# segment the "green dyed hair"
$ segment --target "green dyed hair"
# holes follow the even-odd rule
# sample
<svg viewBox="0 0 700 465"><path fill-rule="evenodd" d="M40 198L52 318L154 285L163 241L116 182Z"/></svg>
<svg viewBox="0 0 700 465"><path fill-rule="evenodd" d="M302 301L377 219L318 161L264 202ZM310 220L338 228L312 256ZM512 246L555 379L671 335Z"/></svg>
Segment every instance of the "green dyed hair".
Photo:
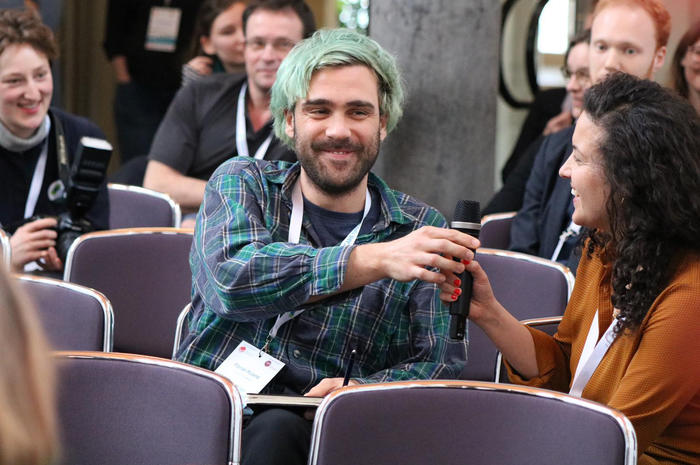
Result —
<svg viewBox="0 0 700 465"><path fill-rule="evenodd" d="M325 68L358 65L363 65L374 71L378 81L379 105L380 114L386 118L386 133L390 133L395 127L403 112L404 93L399 71L394 57L386 51L375 41L363 35L347 29L324 29L316 32L309 38L298 43L287 56L278 69L276 80L272 88L270 108L274 121L274 130L277 137L293 149L293 142L285 132L285 111L293 111L297 100L307 98L310 80L315 72Z"/></svg>

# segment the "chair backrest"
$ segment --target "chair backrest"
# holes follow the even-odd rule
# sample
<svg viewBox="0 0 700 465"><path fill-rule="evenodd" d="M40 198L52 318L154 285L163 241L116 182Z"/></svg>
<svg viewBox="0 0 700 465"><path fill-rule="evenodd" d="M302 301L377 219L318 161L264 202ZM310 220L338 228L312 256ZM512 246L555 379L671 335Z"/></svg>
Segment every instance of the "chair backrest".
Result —
<svg viewBox="0 0 700 465"><path fill-rule="evenodd" d="M5 268L9 270L11 266L11 248L9 236L4 230L0 229L0 262Z"/></svg>
<svg viewBox="0 0 700 465"><path fill-rule="evenodd" d="M239 393L230 381L210 371L165 359L127 354L106 354L91 352L56 352L55 357L58 369L58 415L63 454L62 465L93 465L154 464L165 465L188 464L238 464L240 460L240 437L242 425L242 401Z"/></svg>
<svg viewBox="0 0 700 465"><path fill-rule="evenodd" d="M550 335L554 335L557 330L563 316L556 316L554 317L547 317L530 319L521 321L522 324L538 329ZM495 382L509 382L505 367L503 363L503 357L501 352L499 351L497 356L496 367Z"/></svg>
<svg viewBox="0 0 700 465"><path fill-rule="evenodd" d="M631 465L636 464L636 439L633 427L624 415L603 405L555 392L527 387L480 382L420 381L355 386L335 391L326 397L316 413L313 427L310 465L375 465L394 464L411 465L438 464L561 465Z"/></svg>
<svg viewBox="0 0 700 465"><path fill-rule="evenodd" d="M113 310L110 302L103 294L87 287L54 279L17 274L16 279L19 286L34 304L46 335L53 349L58 350L111 351L113 342Z"/></svg>
<svg viewBox="0 0 700 465"><path fill-rule="evenodd" d="M475 257L487 274L491 283L495 297L516 319L521 320L532 318L563 315L568 299L573 288L574 278L568 268L556 262L525 254L500 250L479 248ZM483 331L474 324L469 324L469 340L468 362L460 376L461 379L491 381L495 379L497 349Z"/></svg>
<svg viewBox="0 0 700 465"><path fill-rule="evenodd" d="M172 359L176 359L177 352L182 342L188 333L187 322L187 317L191 310L191 303L188 303L182 310L178 316L176 326L173 349L172 355Z"/></svg>
<svg viewBox="0 0 700 465"><path fill-rule="evenodd" d="M115 315L114 332L114 351L136 353L167 358L171 356L178 314L185 304L190 301L191 275L188 259L193 236L192 231L172 228L130 228L132 229L102 231L85 234L74 242L68 252L64 275L65 280L94 288L105 294L112 303Z"/></svg>
<svg viewBox="0 0 700 465"><path fill-rule="evenodd" d="M108 193L110 206L109 223L111 229L141 227L180 227L181 219L181 211L179 205L166 194L142 187L120 184L108 183Z"/></svg>
<svg viewBox="0 0 700 465"><path fill-rule="evenodd" d="M508 249L510 242L510 231L512 222L517 212L507 212L487 215L481 218L481 229L479 237L482 247L500 249Z"/></svg>

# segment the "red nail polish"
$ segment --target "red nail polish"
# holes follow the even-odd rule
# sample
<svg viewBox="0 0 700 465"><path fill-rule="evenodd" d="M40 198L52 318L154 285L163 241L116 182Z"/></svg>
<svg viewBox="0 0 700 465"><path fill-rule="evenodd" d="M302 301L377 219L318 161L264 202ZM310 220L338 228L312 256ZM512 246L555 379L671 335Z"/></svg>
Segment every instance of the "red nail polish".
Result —
<svg viewBox="0 0 700 465"><path fill-rule="evenodd" d="M452 294L451 298L452 298L453 301L457 299L458 295L456 294Z"/></svg>
<svg viewBox="0 0 700 465"><path fill-rule="evenodd" d="M460 286L461 284L461 280L459 279L455 279L454 282L454 286Z"/></svg>
<svg viewBox="0 0 700 465"><path fill-rule="evenodd" d="M468 265L472 262L469 260L463 259L462 262L466 267Z"/></svg>
<svg viewBox="0 0 700 465"><path fill-rule="evenodd" d="M453 295L460 296L462 292L460 288L458 288L453 291Z"/></svg>

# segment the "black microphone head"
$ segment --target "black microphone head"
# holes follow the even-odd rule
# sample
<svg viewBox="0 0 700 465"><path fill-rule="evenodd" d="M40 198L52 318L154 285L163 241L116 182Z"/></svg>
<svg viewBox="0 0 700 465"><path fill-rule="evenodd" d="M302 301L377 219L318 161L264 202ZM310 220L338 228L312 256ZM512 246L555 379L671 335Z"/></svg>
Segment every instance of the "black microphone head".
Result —
<svg viewBox="0 0 700 465"><path fill-rule="evenodd" d="M477 201L465 200L461 200L456 204L453 221L458 222L479 223L481 219L480 210L480 203Z"/></svg>

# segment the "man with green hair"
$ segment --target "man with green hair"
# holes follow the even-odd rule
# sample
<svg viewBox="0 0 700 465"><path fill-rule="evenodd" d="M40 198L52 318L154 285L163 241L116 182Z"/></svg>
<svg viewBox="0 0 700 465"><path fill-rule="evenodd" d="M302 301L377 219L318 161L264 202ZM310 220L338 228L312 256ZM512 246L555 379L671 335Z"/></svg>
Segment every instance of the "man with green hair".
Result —
<svg viewBox="0 0 700 465"><path fill-rule="evenodd" d="M465 234L445 228L447 222L437 210L391 188L370 171L378 155L380 143L396 125L402 113L403 93L394 58L368 37L346 30L324 30L299 43L282 63L272 90L271 106L276 134L297 152L299 163L273 162L236 157L221 165L209 180L197 221L191 260L193 275L193 308L189 334L178 351L180 360L214 370L227 359L236 359L248 348L285 366L264 388L265 393L290 393L323 396L340 387L354 351L350 383L457 377L466 361L466 342L448 339L449 311L439 298L439 285L446 281L445 274L462 272L465 264L452 259L471 260L479 241ZM272 408L256 412L243 429L242 464L307 463L312 423L291 410Z"/></svg>

